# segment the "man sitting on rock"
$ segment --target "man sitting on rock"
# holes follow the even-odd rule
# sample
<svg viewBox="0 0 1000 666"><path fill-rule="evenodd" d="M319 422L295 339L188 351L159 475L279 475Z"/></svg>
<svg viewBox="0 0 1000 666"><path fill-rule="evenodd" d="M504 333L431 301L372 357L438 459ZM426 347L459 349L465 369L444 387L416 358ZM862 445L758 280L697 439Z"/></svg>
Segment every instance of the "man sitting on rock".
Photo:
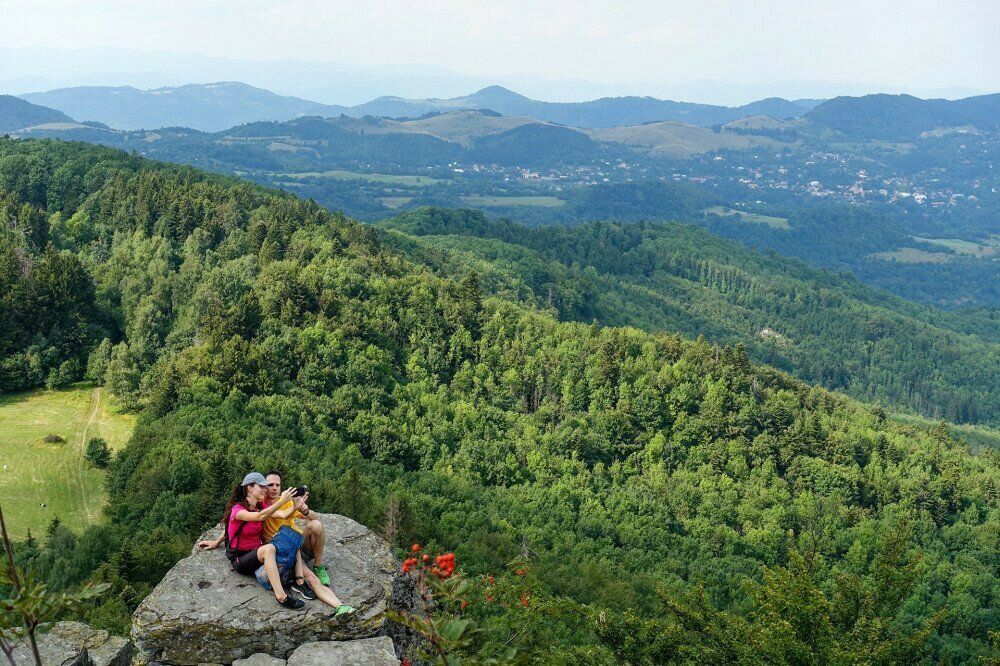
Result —
<svg viewBox="0 0 1000 666"><path fill-rule="evenodd" d="M353 607L342 603L329 586L329 579L326 567L321 564L325 537L322 523L317 513L311 511L306 504L308 497L307 493L285 501L265 522L262 536L265 541L278 544L294 542L298 539L284 538L294 536L291 532L283 533L283 530L292 530L302 536L302 545L296 554L295 571L295 580L290 586L291 590L306 599L318 599L337 609L337 616L356 611ZM282 479L279 471L269 471L266 476L269 503L281 501L282 493ZM295 521L296 516L308 521L304 530L299 528ZM305 561L315 558L316 568L311 570L305 565Z"/></svg>
<svg viewBox="0 0 1000 666"><path fill-rule="evenodd" d="M303 497L298 497L293 501L288 501L282 506L265 522L263 537L267 543L285 524L303 535L302 556L304 563L314 559L313 571L322 584L328 586L330 581L327 569L323 564L324 544L325 537L322 523L319 519L319 515L309 509L305 503L308 493ZM282 492L282 477L279 471L270 471L265 475L268 483L268 504L275 502ZM295 517L301 517L307 521L304 529L300 529L295 522Z"/></svg>

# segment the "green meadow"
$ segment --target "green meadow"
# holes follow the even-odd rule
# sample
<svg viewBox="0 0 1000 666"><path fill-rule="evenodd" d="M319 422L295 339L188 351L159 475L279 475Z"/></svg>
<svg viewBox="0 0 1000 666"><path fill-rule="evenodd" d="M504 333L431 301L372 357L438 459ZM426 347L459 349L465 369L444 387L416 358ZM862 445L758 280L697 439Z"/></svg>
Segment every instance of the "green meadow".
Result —
<svg viewBox="0 0 1000 666"><path fill-rule="evenodd" d="M104 437L113 451L125 445L134 427L134 417L115 413L109 404L106 392L86 384L78 384L65 389L53 391L44 390L0 396L0 494L7 526L14 538L23 538L30 529L34 535L41 535L51 520L56 517L75 531L100 520L106 499L104 487L105 472L95 468L84 459L85 442L94 437ZM46 442L47 435L58 435L64 442Z"/></svg>
<svg viewBox="0 0 1000 666"><path fill-rule="evenodd" d="M718 215L724 217L738 217L742 221L750 223L757 223L766 224L773 228L786 229L790 228L787 218L783 218L752 213L733 209L722 206L713 206L704 209L703 213Z"/></svg>
<svg viewBox="0 0 1000 666"><path fill-rule="evenodd" d="M565 201L553 196L477 196L462 197L463 203L473 206L496 207L523 206L552 207L558 207L564 205Z"/></svg>
<svg viewBox="0 0 1000 666"><path fill-rule="evenodd" d="M419 175L394 175L371 173L359 173L341 170L333 170L322 172L284 173L285 177L296 179L315 177L319 177L337 180L358 180L383 183L388 183L409 186L428 186L448 181Z"/></svg>

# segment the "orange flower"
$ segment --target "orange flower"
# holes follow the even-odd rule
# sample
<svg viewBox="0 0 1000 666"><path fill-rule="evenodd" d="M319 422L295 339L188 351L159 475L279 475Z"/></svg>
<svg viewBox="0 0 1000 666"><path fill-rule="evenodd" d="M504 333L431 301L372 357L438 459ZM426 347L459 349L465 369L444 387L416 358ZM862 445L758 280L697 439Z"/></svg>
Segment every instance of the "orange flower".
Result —
<svg viewBox="0 0 1000 666"><path fill-rule="evenodd" d="M411 548L412 552L416 553L417 552L420 550L420 545L416 543L414 544L413 544Z"/></svg>
<svg viewBox="0 0 1000 666"><path fill-rule="evenodd" d="M522 569L520 569L515 572L517 576L523 576L527 573L526 570Z"/></svg>

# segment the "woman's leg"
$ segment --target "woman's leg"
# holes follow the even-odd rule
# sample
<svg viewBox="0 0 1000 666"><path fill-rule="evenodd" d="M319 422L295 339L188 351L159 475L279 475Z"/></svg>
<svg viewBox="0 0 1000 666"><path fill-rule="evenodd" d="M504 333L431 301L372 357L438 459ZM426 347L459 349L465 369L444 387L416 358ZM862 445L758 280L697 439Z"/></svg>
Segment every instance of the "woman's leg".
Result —
<svg viewBox="0 0 1000 666"><path fill-rule="evenodd" d="M276 599L280 602L284 600L287 596L282 586L276 560L276 548L271 544L266 544L257 549L257 557L263 562L268 579L273 589Z"/></svg>
<svg viewBox="0 0 1000 666"><path fill-rule="evenodd" d="M305 578L312 588L315 593L317 598L333 608L336 608L342 605L342 602L330 588L322 585L317 577L310 568L304 567L303 572Z"/></svg>

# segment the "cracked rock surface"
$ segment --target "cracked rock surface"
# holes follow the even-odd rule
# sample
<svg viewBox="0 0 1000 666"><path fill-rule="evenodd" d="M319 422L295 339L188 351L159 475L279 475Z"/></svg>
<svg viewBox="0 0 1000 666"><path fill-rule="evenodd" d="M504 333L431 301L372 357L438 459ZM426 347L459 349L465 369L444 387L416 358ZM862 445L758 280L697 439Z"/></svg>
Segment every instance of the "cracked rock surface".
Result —
<svg viewBox="0 0 1000 666"><path fill-rule="evenodd" d="M321 513L325 534L325 560L331 580L331 588L345 602L357 608L356 614L334 618L335 610L319 601L307 601L304 610L288 610L277 604L272 592L262 589L253 577L234 573L225 558L224 548L208 551L193 549L191 555L177 563L135 611L131 635L136 648L136 663L181 665L210 663L229 664L261 652L284 660L302 644L320 641L344 641L375 636L383 629L385 611L392 601L393 579L398 567L388 544L370 530L347 517ZM202 535L201 539L214 539L222 528L216 527Z"/></svg>
<svg viewBox="0 0 1000 666"><path fill-rule="evenodd" d="M128 666L132 660L132 648L127 640L78 622L68 621L60 621L47 626L37 637L38 645L43 664L90 666ZM15 664L31 664L35 661L27 638L13 643L13 653Z"/></svg>

